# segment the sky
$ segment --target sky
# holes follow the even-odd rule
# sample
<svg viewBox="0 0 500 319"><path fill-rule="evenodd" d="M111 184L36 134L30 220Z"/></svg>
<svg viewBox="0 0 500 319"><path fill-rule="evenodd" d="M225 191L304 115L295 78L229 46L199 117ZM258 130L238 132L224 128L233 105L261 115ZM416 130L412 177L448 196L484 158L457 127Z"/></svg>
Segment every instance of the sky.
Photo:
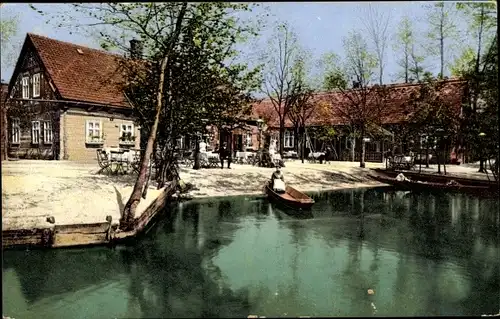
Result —
<svg viewBox="0 0 500 319"><path fill-rule="evenodd" d="M286 2L272 3L266 3L270 11L269 24L274 20L287 21L292 25L298 36L301 45L310 51L315 59L327 52L335 52L342 57L344 52L342 40L352 30L362 30L363 8L367 6L369 2ZM28 4L4 4L0 9L0 17L17 15L19 22L19 30L14 40L20 48L27 32L31 32L60 40L91 47L99 48L98 43L95 39L60 28L55 27L48 19L30 8ZM371 4L385 14L390 14L391 19L389 30L391 36L396 32L398 23L404 15L407 15L414 21L417 31L425 31L426 26L424 22L426 12L423 6L429 2L375 2ZM398 82L395 75L400 69L396 62L397 56L390 43L386 55L386 68L384 78L384 83ZM245 48L243 54L250 62L256 55L256 47L262 47L270 34L269 30L264 32L258 40ZM3 81L9 81L13 70L13 63L2 63L1 68L1 76ZM36 6L50 12L56 12L61 10L61 4L36 4ZM428 68L437 75L438 69L437 58L426 62ZM78 19L78 13L71 13L73 19ZM465 22L459 22L460 27L465 28Z"/></svg>

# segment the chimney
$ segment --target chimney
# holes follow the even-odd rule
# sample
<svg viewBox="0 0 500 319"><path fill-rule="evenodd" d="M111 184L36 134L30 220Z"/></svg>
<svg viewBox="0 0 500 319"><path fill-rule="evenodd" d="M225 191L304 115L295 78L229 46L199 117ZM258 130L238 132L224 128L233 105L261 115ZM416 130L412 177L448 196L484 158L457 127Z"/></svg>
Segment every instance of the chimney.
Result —
<svg viewBox="0 0 500 319"><path fill-rule="evenodd" d="M132 39L131 41L130 39L130 50L131 58L136 59L142 59L143 52L143 45L142 41L136 39Z"/></svg>

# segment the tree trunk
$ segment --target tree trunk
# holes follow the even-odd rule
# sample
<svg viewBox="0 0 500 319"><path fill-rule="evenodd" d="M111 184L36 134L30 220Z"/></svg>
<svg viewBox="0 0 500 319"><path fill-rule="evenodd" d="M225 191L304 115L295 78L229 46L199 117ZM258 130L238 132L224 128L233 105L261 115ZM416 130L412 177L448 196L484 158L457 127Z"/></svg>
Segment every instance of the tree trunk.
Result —
<svg viewBox="0 0 500 319"><path fill-rule="evenodd" d="M409 61L408 54L406 51L405 56L405 83L408 83L409 79L408 69L409 67Z"/></svg>
<svg viewBox="0 0 500 319"><path fill-rule="evenodd" d="M197 170L200 169L201 165L200 164L200 151L199 142L199 138L198 134L195 134L195 149L194 160L195 158L193 169Z"/></svg>
<svg viewBox="0 0 500 319"><path fill-rule="evenodd" d="M447 147L445 145L444 149L443 160L443 165L444 175L448 174L447 173L446 168L446 162L448 158L448 154L449 155Z"/></svg>
<svg viewBox="0 0 500 319"><path fill-rule="evenodd" d="M283 156L284 146L284 134L285 130L284 125L284 118L282 119L280 119L279 139L279 153L282 157Z"/></svg>
<svg viewBox="0 0 500 319"><path fill-rule="evenodd" d="M429 146L427 141L426 144L426 168L429 168Z"/></svg>
<svg viewBox="0 0 500 319"><path fill-rule="evenodd" d="M7 110L5 106L4 101L0 101L0 103L2 106L1 113L2 111L1 119L2 123L1 127L2 133L2 140L3 146L1 152L1 160L7 160L8 158L8 152L9 138L8 121Z"/></svg>
<svg viewBox="0 0 500 319"><path fill-rule="evenodd" d="M303 128L303 130L301 134L301 162L304 163L305 153L306 145L306 141L305 128Z"/></svg>
<svg viewBox="0 0 500 319"><path fill-rule="evenodd" d="M295 143L294 144L294 149L297 153L299 150L300 143L299 136L299 126L295 126L294 129L294 141L298 141Z"/></svg>
<svg viewBox="0 0 500 319"><path fill-rule="evenodd" d="M355 160L355 147L356 145L355 136L352 136L351 141L351 162L354 162Z"/></svg>
<svg viewBox="0 0 500 319"><path fill-rule="evenodd" d="M366 147L366 143L364 139L365 137L365 130L366 129L362 128L361 133L361 144L362 148L361 152L360 165L361 168L365 168L365 163Z"/></svg>
<svg viewBox="0 0 500 319"><path fill-rule="evenodd" d="M483 173L485 173L484 163L484 159L482 155L481 154L480 161L480 167L478 171L478 172Z"/></svg>
<svg viewBox="0 0 500 319"><path fill-rule="evenodd" d="M140 201L142 192L146 181L146 175L148 168L149 161L153 152L153 147L155 143L162 108L163 94L165 79L165 73L169 59L170 52L179 37L182 22L187 9L187 3L183 3L182 7L177 18L174 34L170 40L169 46L166 50L161 66L160 80L158 86L156 112L155 118L147 143L145 153L142 159L139 173L131 195L124 208L120 222L120 228L128 230L133 227L133 220L135 216L136 209Z"/></svg>
<svg viewBox="0 0 500 319"><path fill-rule="evenodd" d="M231 160L232 162L233 150L233 132L231 128L231 131L229 133L229 137L228 154L227 160L228 164L228 168L230 168Z"/></svg>
<svg viewBox="0 0 500 319"><path fill-rule="evenodd" d="M146 180L149 161L153 152L153 148L156 138L162 107L163 94L165 78L165 71L169 58L167 54L162 61L160 79L157 96L157 106L155 120L150 133L146 147L145 153L142 159L140 171L132 193L128 201L125 206L120 223L121 227L125 229L130 229L132 225L132 221L135 216L135 212L140 200L141 196Z"/></svg>
<svg viewBox="0 0 500 319"><path fill-rule="evenodd" d="M438 166L438 174L441 174L441 165L440 152L437 148L435 151L435 153L436 157Z"/></svg>
<svg viewBox="0 0 500 319"><path fill-rule="evenodd" d="M441 62L440 71L440 79L443 79L444 75L444 24L444 3L443 6L441 8L441 12L440 31L440 64Z"/></svg>

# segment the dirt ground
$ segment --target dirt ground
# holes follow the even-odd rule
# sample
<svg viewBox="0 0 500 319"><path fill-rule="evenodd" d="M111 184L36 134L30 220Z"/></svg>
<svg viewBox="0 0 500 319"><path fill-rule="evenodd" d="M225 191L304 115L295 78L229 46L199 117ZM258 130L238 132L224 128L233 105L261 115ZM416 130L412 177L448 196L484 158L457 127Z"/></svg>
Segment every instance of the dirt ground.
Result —
<svg viewBox="0 0 500 319"><path fill-rule="evenodd" d="M65 161L51 161L22 160L2 162L2 222L3 230L12 229L25 229L49 226L45 219L50 216L55 217L56 225L105 222L107 215L111 215L114 223L118 223L121 211L131 192L135 181L135 175L111 176L97 174L98 168L97 163L81 163ZM380 163L367 163L366 168L359 168L359 162L333 162L326 164L301 163L297 161L287 161L283 171L286 183L303 191L319 191L343 188L377 186L381 184L368 178L369 168L385 167ZM263 185L270 177L274 169L256 167L249 165L232 164L231 169L223 168L194 170L189 168L181 168L180 176L184 181L193 183L197 189L188 193L192 197L209 197L263 194ZM448 170L449 174L479 178L485 178L484 174L477 173L477 168L461 166L449 166ZM141 200L137 213L141 214L161 192L152 182L146 200ZM434 166L426 171L438 171Z"/></svg>

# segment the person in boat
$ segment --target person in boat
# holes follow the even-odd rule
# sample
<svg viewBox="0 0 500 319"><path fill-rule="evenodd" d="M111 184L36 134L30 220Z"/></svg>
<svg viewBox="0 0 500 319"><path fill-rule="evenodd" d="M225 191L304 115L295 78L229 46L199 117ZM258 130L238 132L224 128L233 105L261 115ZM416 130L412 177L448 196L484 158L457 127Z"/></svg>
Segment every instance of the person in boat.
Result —
<svg viewBox="0 0 500 319"><path fill-rule="evenodd" d="M273 173L271 177L271 181L273 186L273 190L279 193L284 193L285 191L284 177L280 165L276 165L276 169Z"/></svg>
<svg viewBox="0 0 500 319"><path fill-rule="evenodd" d="M399 173L396 178L397 181L409 181L409 180L403 173Z"/></svg>

